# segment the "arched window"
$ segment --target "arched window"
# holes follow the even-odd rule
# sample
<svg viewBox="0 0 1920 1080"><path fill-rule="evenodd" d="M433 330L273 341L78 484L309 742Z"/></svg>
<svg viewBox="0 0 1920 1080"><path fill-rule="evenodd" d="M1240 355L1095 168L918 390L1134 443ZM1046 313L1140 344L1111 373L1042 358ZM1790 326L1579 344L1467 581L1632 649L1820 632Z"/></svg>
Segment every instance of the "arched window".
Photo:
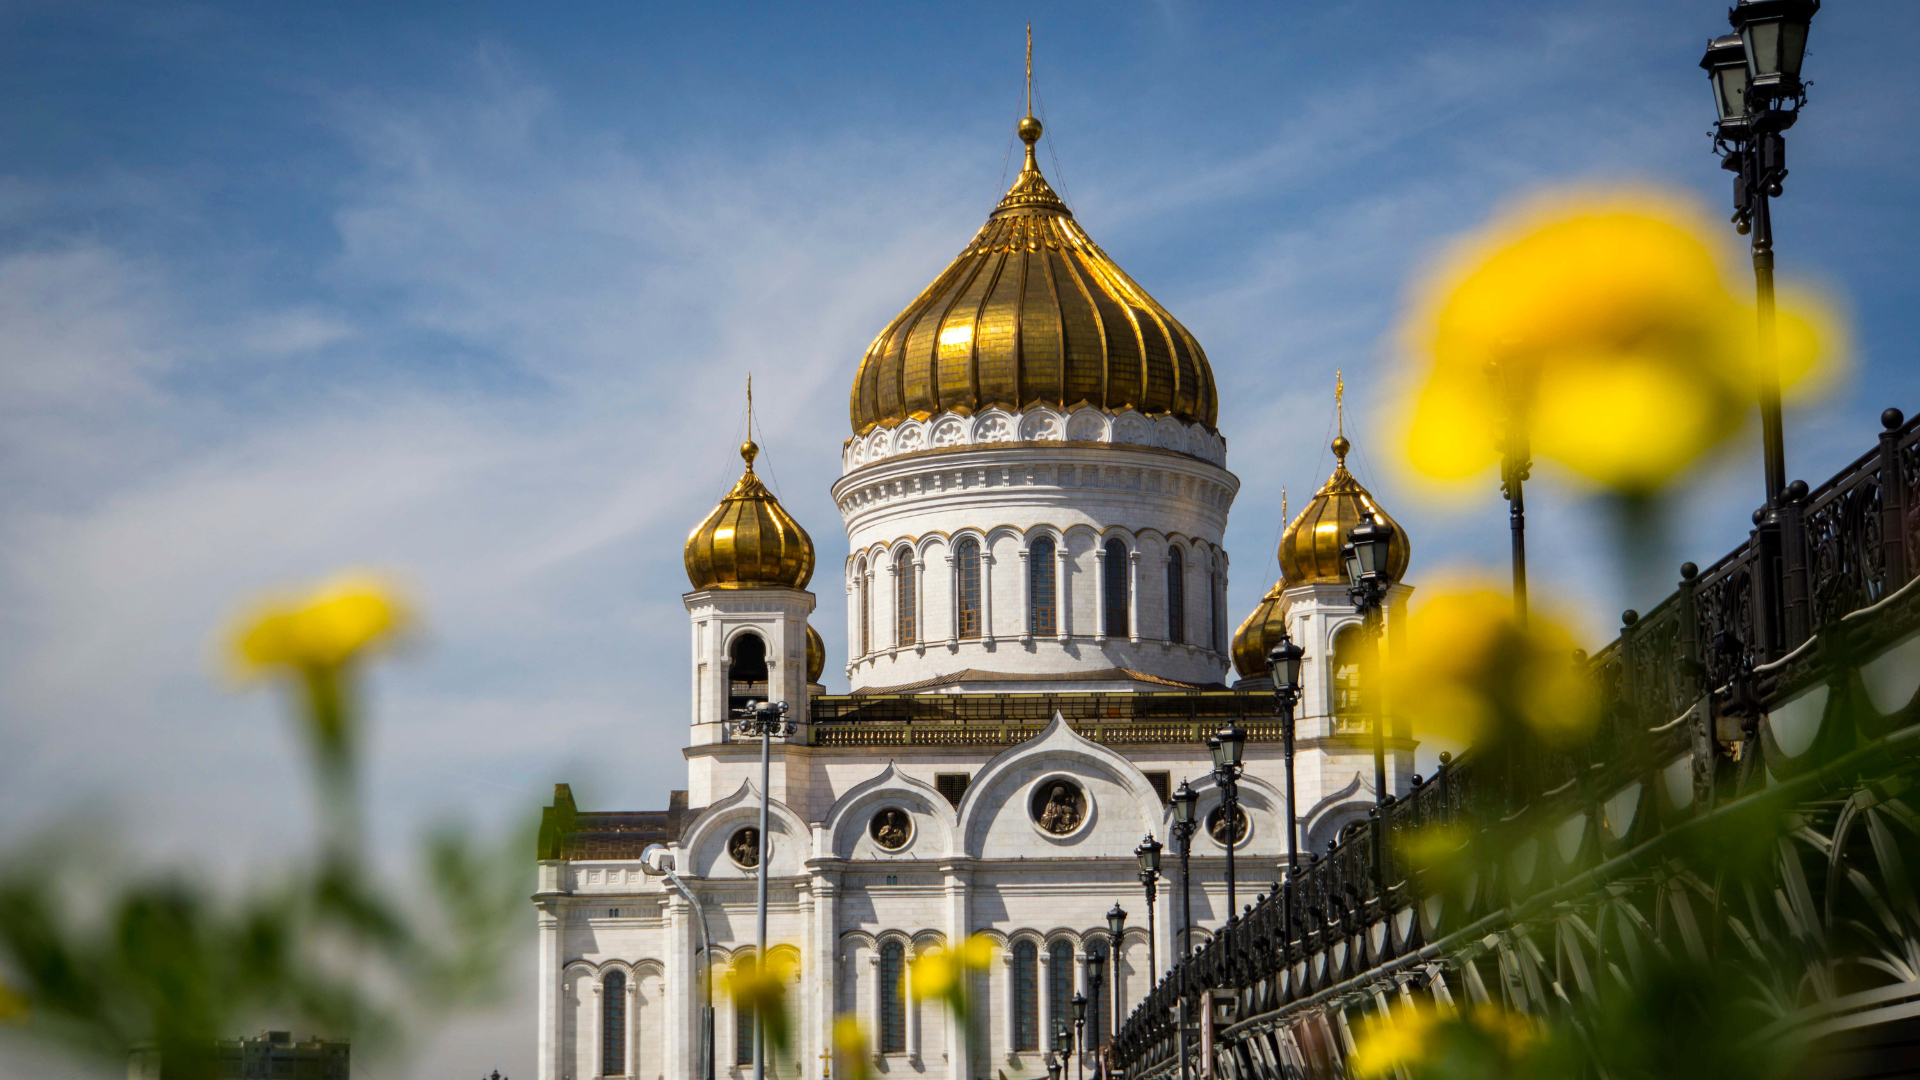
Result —
<svg viewBox="0 0 1920 1080"><path fill-rule="evenodd" d="M1359 625L1349 624L1335 633L1332 642L1331 656L1333 695L1332 709L1337 731L1365 731L1367 726L1366 704L1364 695L1363 668L1367 658L1368 642L1363 630Z"/></svg>
<svg viewBox="0 0 1920 1080"><path fill-rule="evenodd" d="M912 645L916 640L916 586L913 556L911 550L904 549L897 554L894 562L896 618L896 644L903 647Z"/></svg>
<svg viewBox="0 0 1920 1080"><path fill-rule="evenodd" d="M766 658L767 652L765 640L756 634L750 632L737 635L728 646L729 706L731 710L743 707L748 700L767 697L768 670Z"/></svg>
<svg viewBox="0 0 1920 1080"><path fill-rule="evenodd" d="M1012 1051L1040 1051L1038 1025L1038 950L1036 944L1028 939L1016 943L1012 950L1012 976L1013 1014Z"/></svg>
<svg viewBox="0 0 1920 1080"><path fill-rule="evenodd" d="M957 546L956 563L958 602L958 637L964 639L978 638L982 636L981 603L981 572L979 543L968 537Z"/></svg>
<svg viewBox="0 0 1920 1080"><path fill-rule="evenodd" d="M905 1005L903 996L904 948L900 942L891 941L884 944L880 951L879 977L880 1005L879 1030L880 1052L885 1053L904 1053L906 1049Z"/></svg>
<svg viewBox="0 0 1920 1080"><path fill-rule="evenodd" d="M859 632L860 654L864 656L871 652L871 601L867 565L864 559L857 565L856 576L856 587L858 591L859 613Z"/></svg>
<svg viewBox="0 0 1920 1080"><path fill-rule="evenodd" d="M1049 947L1048 994L1049 1016L1056 1029L1063 1024L1071 1024L1072 1018L1071 1000L1074 993L1074 950L1070 943L1058 940ZM1049 1032L1047 1036L1050 1041L1053 1033Z"/></svg>
<svg viewBox="0 0 1920 1080"><path fill-rule="evenodd" d="M1126 546L1121 540L1113 539L1106 542L1104 566L1105 620L1106 634L1113 637L1126 637L1130 635L1128 594L1129 570Z"/></svg>
<svg viewBox="0 0 1920 1080"><path fill-rule="evenodd" d="M1166 586L1168 623L1167 634L1169 640L1175 643L1184 643L1184 614L1185 600L1184 589L1185 571L1184 558L1180 548L1174 546L1170 551L1166 570L1167 576Z"/></svg>
<svg viewBox="0 0 1920 1080"><path fill-rule="evenodd" d="M1216 653L1221 651L1221 626L1219 607L1221 585L1218 569L1211 569L1209 573L1209 639L1211 649Z"/></svg>
<svg viewBox="0 0 1920 1080"><path fill-rule="evenodd" d="M1030 633L1037 636L1055 636L1058 632L1056 589L1056 576L1055 543L1051 537L1042 536L1033 541L1030 547L1028 563L1030 607L1029 624Z"/></svg>
<svg viewBox="0 0 1920 1080"><path fill-rule="evenodd" d="M735 1014L734 1061L740 1065L751 1065L754 1058L755 1024L755 1010L747 1006L740 1005L736 998Z"/></svg>
<svg viewBox="0 0 1920 1080"><path fill-rule="evenodd" d="M607 1076L618 1076L626 1074L626 978L623 972L614 969L605 976L602 983L602 1061L601 1074Z"/></svg>

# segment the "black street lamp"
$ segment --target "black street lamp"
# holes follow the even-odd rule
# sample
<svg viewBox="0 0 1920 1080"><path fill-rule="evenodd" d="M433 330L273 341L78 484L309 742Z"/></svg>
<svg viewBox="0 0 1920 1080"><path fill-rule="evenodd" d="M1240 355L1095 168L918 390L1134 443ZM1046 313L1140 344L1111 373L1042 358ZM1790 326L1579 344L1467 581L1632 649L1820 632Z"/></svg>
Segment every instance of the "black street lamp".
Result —
<svg viewBox="0 0 1920 1080"><path fill-rule="evenodd" d="M737 722L736 733L744 737L757 737L760 741L761 786L760 791L758 846L756 868L756 957L766 957L768 914L769 814L770 741L774 736L791 737L797 730L797 724L785 718L790 708L786 702L749 701L734 714ZM767 1050L764 1026L757 1011L753 1020L754 1042L754 1080L765 1080Z"/></svg>
<svg viewBox="0 0 1920 1080"><path fill-rule="evenodd" d="M1107 924L1109 932L1110 952L1113 959L1113 1022L1109 1037L1116 1039L1123 1023L1121 966L1123 935L1128 914L1117 901L1107 913Z"/></svg>
<svg viewBox="0 0 1920 1080"><path fill-rule="evenodd" d="M1281 722L1285 776L1285 801L1288 869L1284 884L1283 910L1284 922L1282 949L1290 949L1294 930L1293 911L1293 878L1298 871L1297 833L1298 825L1295 795L1295 744L1296 726L1294 710L1301 693L1301 667L1304 650L1289 637L1283 621L1280 639L1266 656L1275 697L1276 712Z"/></svg>
<svg viewBox="0 0 1920 1080"><path fill-rule="evenodd" d="M1182 916L1182 954L1190 957L1192 952L1191 939L1192 922L1189 860L1192 836L1196 827L1195 814L1198 797L1184 778L1171 800L1174 813L1172 836L1180 862L1180 881Z"/></svg>
<svg viewBox="0 0 1920 1080"><path fill-rule="evenodd" d="M1072 1031L1067 1021L1063 1019L1058 1025L1055 1035L1055 1043L1056 1063L1064 1071L1066 1061L1074 1057L1074 1043Z"/></svg>
<svg viewBox="0 0 1920 1080"><path fill-rule="evenodd" d="M1235 859L1235 850L1241 838L1237 800L1237 779L1242 774L1245 733L1237 724L1230 724L1208 740L1214 766L1213 776L1222 793L1221 815L1225 834L1227 905L1227 918L1229 922L1237 917Z"/></svg>
<svg viewBox="0 0 1920 1080"><path fill-rule="evenodd" d="M1785 489L1784 443L1775 331L1772 231L1769 200L1782 194L1786 170L1783 132L1794 123L1807 97L1800 75L1811 18L1820 9L1820 0L1740 0L1728 13L1735 33L1712 39L1700 65L1709 75L1717 111L1715 146L1725 169L1734 173L1734 219L1738 232L1751 235L1751 250L1755 273L1758 315L1758 362L1767 501L1768 509L1777 508Z"/></svg>
<svg viewBox="0 0 1920 1080"><path fill-rule="evenodd" d="M1083 993L1076 993L1071 1000L1074 1027L1075 1069L1077 1078L1084 1076L1085 1041L1084 1032L1087 1015L1088 999Z"/></svg>
<svg viewBox="0 0 1920 1080"><path fill-rule="evenodd" d="M1056 1058L1050 1058L1047 1063L1046 1067L1049 1080L1059 1080L1062 1072L1062 1063Z"/></svg>
<svg viewBox="0 0 1920 1080"><path fill-rule="evenodd" d="M1083 1049L1088 1047L1097 1052L1105 1033L1101 1030L1105 1022L1104 1010L1099 1008L1106 973L1108 950L1096 943L1090 948L1087 963L1087 977L1091 1010L1088 1019L1092 1026L1093 1035L1090 1043L1083 1040Z"/></svg>
<svg viewBox="0 0 1920 1080"><path fill-rule="evenodd" d="M1160 863L1163 846L1149 832L1135 852L1139 867L1139 877L1144 889L1147 907L1149 955L1149 988L1158 976L1155 913L1155 902L1157 894L1157 883L1160 876Z"/></svg>
<svg viewBox="0 0 1920 1080"><path fill-rule="evenodd" d="M1385 763L1384 728L1381 718L1378 663L1381 610L1390 583L1387 568L1394 528L1386 523L1368 519L1351 530L1343 552L1350 584L1349 593L1355 608L1361 615L1375 654L1375 673L1365 695L1373 731L1377 804L1383 804L1388 796Z"/></svg>

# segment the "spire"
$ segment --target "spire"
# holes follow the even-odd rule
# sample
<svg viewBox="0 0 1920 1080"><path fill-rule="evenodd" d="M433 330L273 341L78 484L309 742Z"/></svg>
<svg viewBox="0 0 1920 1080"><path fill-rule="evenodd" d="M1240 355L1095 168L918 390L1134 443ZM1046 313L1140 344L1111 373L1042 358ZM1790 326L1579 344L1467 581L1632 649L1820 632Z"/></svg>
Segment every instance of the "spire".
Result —
<svg viewBox="0 0 1920 1080"><path fill-rule="evenodd" d="M1350 449L1351 444L1344 434L1344 383L1341 371L1337 368L1335 397L1337 418L1337 434L1331 448L1336 455L1340 466L1344 468L1344 460Z"/></svg>
<svg viewBox="0 0 1920 1080"><path fill-rule="evenodd" d="M1032 39L1031 22L1026 25L1026 117L1032 117Z"/></svg>
<svg viewBox="0 0 1920 1080"><path fill-rule="evenodd" d="M740 448L740 452L746 464L746 469L750 474L753 470L754 461L760 451L757 445L752 439L752 401L751 374L748 372L746 386L747 438Z"/></svg>
<svg viewBox="0 0 1920 1080"><path fill-rule="evenodd" d="M1032 38L1030 23L1027 29L1026 86L1027 109L1017 126L1017 133L1025 145L1024 164L1014 183L995 210L995 216L1010 210L1036 210L1071 218L1071 213L1040 172L1036 156L1036 145L1044 130L1042 123L1032 113Z"/></svg>

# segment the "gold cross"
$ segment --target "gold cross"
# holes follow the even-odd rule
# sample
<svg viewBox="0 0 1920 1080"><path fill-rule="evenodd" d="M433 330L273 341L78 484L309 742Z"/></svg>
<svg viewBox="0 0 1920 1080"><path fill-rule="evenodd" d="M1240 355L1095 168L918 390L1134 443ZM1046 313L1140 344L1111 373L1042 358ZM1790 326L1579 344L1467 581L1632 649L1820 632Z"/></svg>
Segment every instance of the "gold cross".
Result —
<svg viewBox="0 0 1920 1080"><path fill-rule="evenodd" d="M1026 112L1029 117L1033 116L1032 103L1032 39L1031 24L1028 22L1026 29L1026 99L1027 105Z"/></svg>
<svg viewBox="0 0 1920 1080"><path fill-rule="evenodd" d="M1344 437L1344 384L1341 371L1336 369L1336 406L1338 417L1338 434Z"/></svg>
<svg viewBox="0 0 1920 1080"><path fill-rule="evenodd" d="M831 1075L831 1063L833 1056L833 1051L830 1049L823 1050L819 1057L823 1062L823 1070L822 1074L823 1080L828 1080Z"/></svg>

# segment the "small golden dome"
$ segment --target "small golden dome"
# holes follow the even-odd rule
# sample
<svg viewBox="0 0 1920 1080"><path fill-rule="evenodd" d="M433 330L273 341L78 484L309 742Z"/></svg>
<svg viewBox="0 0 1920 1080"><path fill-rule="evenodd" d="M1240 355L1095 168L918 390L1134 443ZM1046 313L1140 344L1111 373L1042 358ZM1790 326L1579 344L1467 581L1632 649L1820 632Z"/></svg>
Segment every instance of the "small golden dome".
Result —
<svg viewBox="0 0 1920 1080"><path fill-rule="evenodd" d="M806 588L814 568L815 552L810 538L754 473L753 463L759 448L749 440L740 449L747 466L741 478L708 516L689 535L684 551L684 563L693 589L773 587Z"/></svg>
<svg viewBox="0 0 1920 1080"><path fill-rule="evenodd" d="M1373 497L1347 470L1343 461L1351 447L1343 435L1332 446L1339 462L1331 476L1283 533L1278 552L1284 587L1306 584L1346 582L1347 577L1341 552L1350 531L1368 517L1395 528L1389 551L1388 572L1391 580L1402 580L1410 560L1410 543L1406 533L1375 501Z"/></svg>
<svg viewBox="0 0 1920 1080"><path fill-rule="evenodd" d="M1017 411L1043 402L1064 409L1084 403L1114 412L1127 408L1215 425L1218 393L1206 356L1193 336L1093 243L1038 169L1034 149L1042 124L1030 116L1021 120L1017 131L1026 145L1024 169L969 245L869 346L850 392L850 420L855 433L949 410L970 414L996 405Z"/></svg>
<svg viewBox="0 0 1920 1080"><path fill-rule="evenodd" d="M1234 667L1243 679L1268 677L1267 654L1284 633L1287 607L1282 595L1285 582L1276 582L1236 632L1230 645Z"/></svg>
<svg viewBox="0 0 1920 1080"><path fill-rule="evenodd" d="M820 635L809 623L806 627L806 657L807 683L818 685L824 670L826 655L824 643Z"/></svg>

